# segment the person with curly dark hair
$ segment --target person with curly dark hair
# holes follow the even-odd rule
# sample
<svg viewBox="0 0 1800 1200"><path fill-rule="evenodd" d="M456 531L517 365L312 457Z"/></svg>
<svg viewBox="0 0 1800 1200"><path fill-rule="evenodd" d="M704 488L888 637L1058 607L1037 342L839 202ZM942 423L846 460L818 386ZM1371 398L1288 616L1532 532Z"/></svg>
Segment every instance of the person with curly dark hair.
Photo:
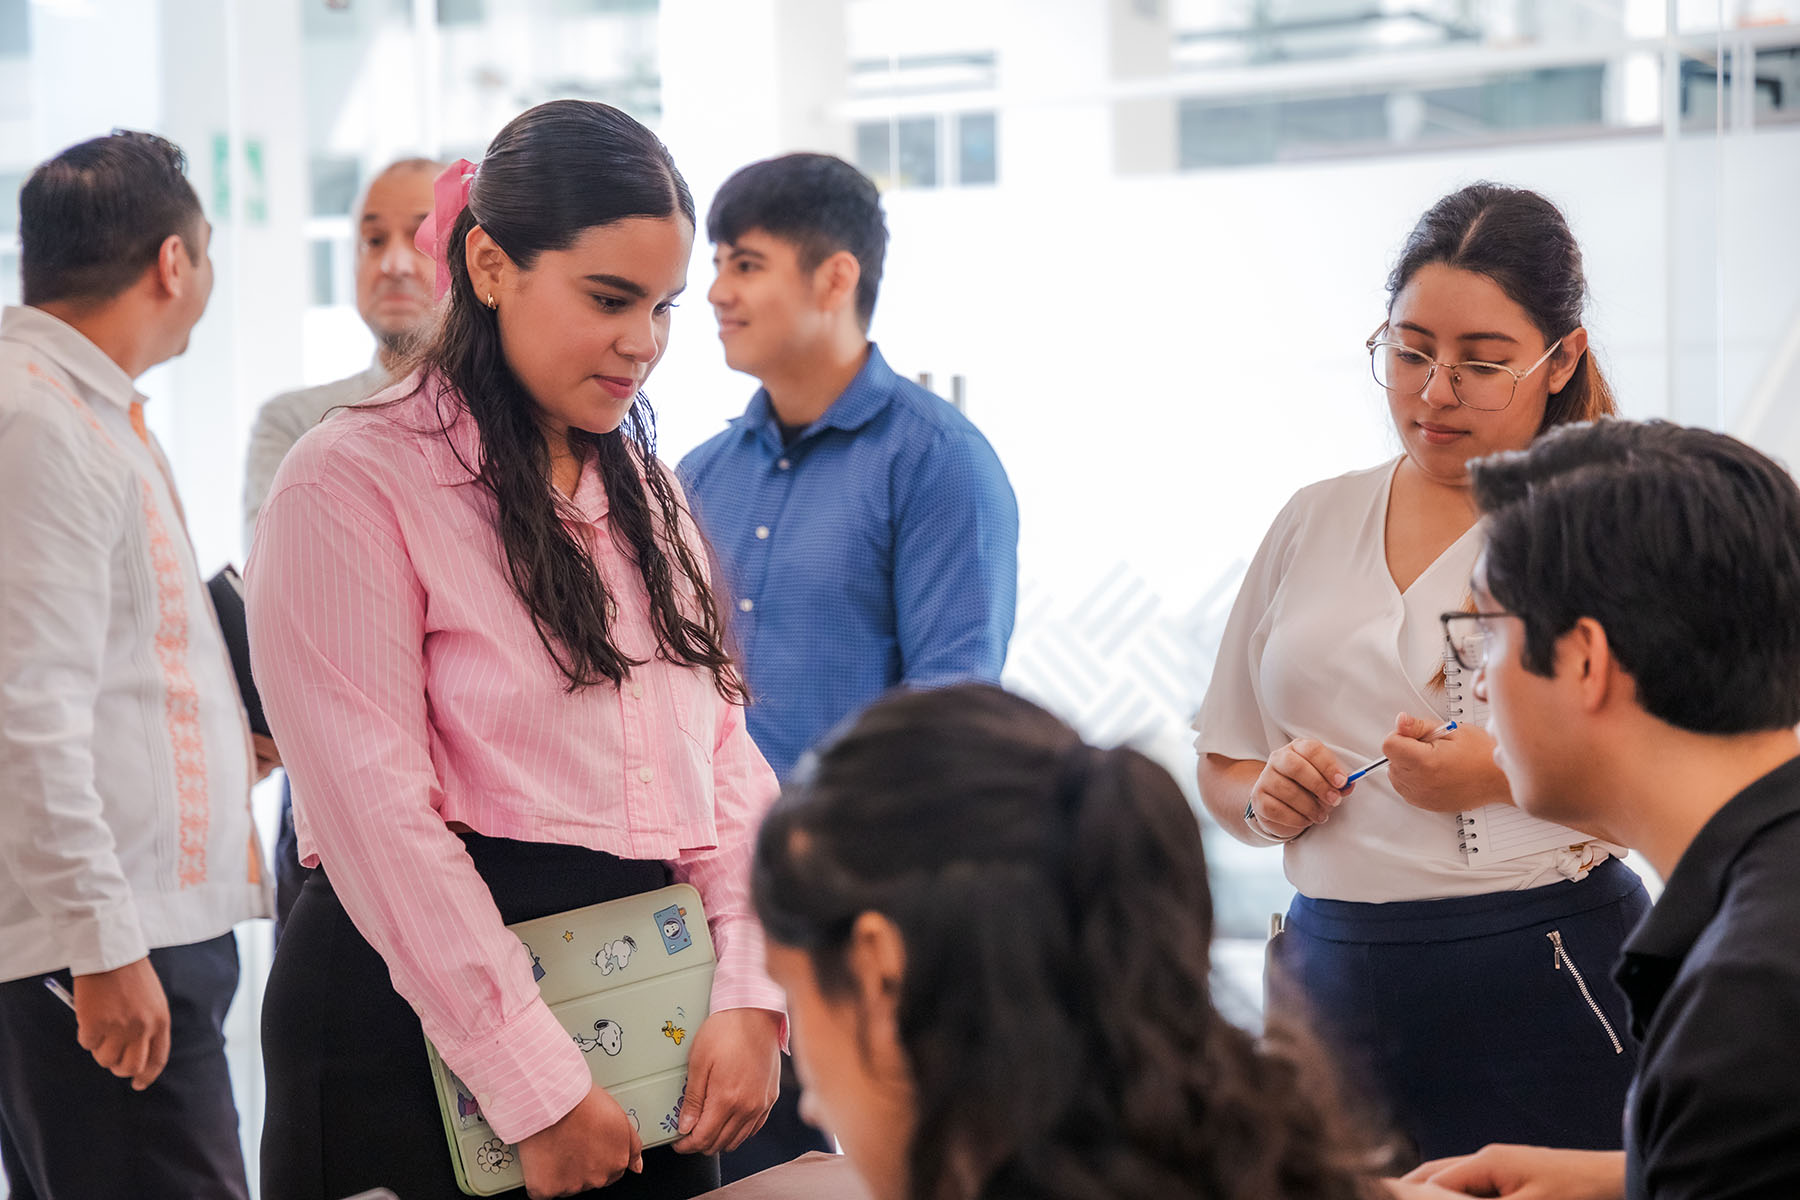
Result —
<svg viewBox="0 0 1800 1200"><path fill-rule="evenodd" d="M767 933L770 974L787 989L804 1110L837 1137L877 1200L1126 1200L1253 1196L1273 1200L1341 1200L1385 1194L1369 1172L1380 1160L1329 1101L1329 1073L1296 1037L1255 1038L1215 1008L1210 979L1212 908L1197 816L1169 773L1134 749L1093 747L1046 710L996 687L968 683L936 692L900 692L877 703L803 764L761 827L753 866L753 897Z"/></svg>
<svg viewBox="0 0 1800 1200"><path fill-rule="evenodd" d="M651 411L640 389L667 347L671 309L685 285L695 226L693 199L663 144L631 117L600 103L556 100L523 113L498 134L478 169L462 163L439 177L430 232L448 299L437 329L402 382L308 432L284 460L262 513L246 579L253 651L270 722L290 741L299 855L319 870L304 885L276 954L263 1018L269 1097L263 1156L264 1196L325 1198L383 1185L407 1197L457 1194L424 1050L427 1035L517 1156L530 1194L686 1197L718 1185L716 1156L755 1131L776 1095L782 1000L762 971L760 932L747 903L751 834L777 784L748 735L701 542L672 475L655 459ZM690 881L702 895L719 959L709 1015L695 1033L679 1141L644 1153L628 1113L593 1081L581 1051L547 1008L509 924L655 889Z"/></svg>

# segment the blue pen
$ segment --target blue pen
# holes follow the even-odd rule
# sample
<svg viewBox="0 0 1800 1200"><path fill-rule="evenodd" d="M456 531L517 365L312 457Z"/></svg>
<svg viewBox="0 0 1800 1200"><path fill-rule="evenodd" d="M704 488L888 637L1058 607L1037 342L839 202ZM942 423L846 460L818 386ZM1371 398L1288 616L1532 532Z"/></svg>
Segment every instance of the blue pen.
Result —
<svg viewBox="0 0 1800 1200"><path fill-rule="evenodd" d="M1348 787L1364 776L1389 762L1388 757L1383 757L1348 776L1344 786ZM1457 722L1453 719L1443 726L1430 732L1419 740L1426 741L1431 741L1459 727Z"/></svg>
<svg viewBox="0 0 1800 1200"><path fill-rule="evenodd" d="M45 976L43 982L45 987L73 1011L75 1007L75 1001L71 992L52 976Z"/></svg>

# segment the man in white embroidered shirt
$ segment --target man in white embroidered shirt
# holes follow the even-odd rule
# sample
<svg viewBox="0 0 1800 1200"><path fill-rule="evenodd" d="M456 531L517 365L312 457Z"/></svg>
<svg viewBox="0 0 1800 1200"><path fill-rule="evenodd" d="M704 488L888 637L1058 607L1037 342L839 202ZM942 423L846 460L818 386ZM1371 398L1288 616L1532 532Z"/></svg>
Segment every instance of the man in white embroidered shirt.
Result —
<svg viewBox="0 0 1800 1200"><path fill-rule="evenodd" d="M210 231L175 146L150 134L120 132L73 147L35 169L19 194L23 306L0 314L0 795L0 1161L16 1197L240 1197L248 1195L221 1029L239 975L232 925L270 910L248 805L253 772L274 761L273 744L252 742L222 637L195 562L166 460L145 425L135 377L182 351L211 294ZM63 1005L51 984L73 991L73 1014Z"/></svg>

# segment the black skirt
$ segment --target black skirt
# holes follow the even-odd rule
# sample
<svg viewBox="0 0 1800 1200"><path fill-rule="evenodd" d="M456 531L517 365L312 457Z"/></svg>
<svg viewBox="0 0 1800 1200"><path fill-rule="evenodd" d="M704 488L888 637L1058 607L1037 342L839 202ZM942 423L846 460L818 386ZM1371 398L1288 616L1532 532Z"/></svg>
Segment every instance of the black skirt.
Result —
<svg viewBox="0 0 1800 1200"><path fill-rule="evenodd" d="M261 1020L268 1097L261 1155L262 1194L266 1200L332 1200L377 1187L391 1188L402 1200L448 1200L463 1195L457 1186L417 1014L394 990L386 963L354 927L322 869L309 877L284 927L267 986ZM579 847L521 842L463 833L462 840L507 924L654 890L672 882L666 863L625 860ZM645 1152L643 1175L628 1174L611 1187L581 1194L607 1200L683 1200L719 1186L717 1158L680 1154L662 1146ZM523 1188L502 1195L524 1198Z"/></svg>

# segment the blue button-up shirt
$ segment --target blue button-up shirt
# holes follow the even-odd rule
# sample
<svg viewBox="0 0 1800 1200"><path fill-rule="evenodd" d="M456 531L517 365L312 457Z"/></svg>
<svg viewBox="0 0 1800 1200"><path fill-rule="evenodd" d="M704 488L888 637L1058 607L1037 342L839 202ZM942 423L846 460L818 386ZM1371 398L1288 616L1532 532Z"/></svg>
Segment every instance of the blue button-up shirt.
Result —
<svg viewBox="0 0 1800 1200"><path fill-rule="evenodd" d="M929 687L973 679L998 682L1015 616L1019 514L1011 487L992 447L973 424L947 402L895 374L872 344L864 367L823 415L786 447L766 390L758 391L741 417L685 457L677 469L697 519L712 543L724 574L725 594L752 699L747 715L749 732L774 769L785 779L800 756L838 723L895 685Z"/></svg>

